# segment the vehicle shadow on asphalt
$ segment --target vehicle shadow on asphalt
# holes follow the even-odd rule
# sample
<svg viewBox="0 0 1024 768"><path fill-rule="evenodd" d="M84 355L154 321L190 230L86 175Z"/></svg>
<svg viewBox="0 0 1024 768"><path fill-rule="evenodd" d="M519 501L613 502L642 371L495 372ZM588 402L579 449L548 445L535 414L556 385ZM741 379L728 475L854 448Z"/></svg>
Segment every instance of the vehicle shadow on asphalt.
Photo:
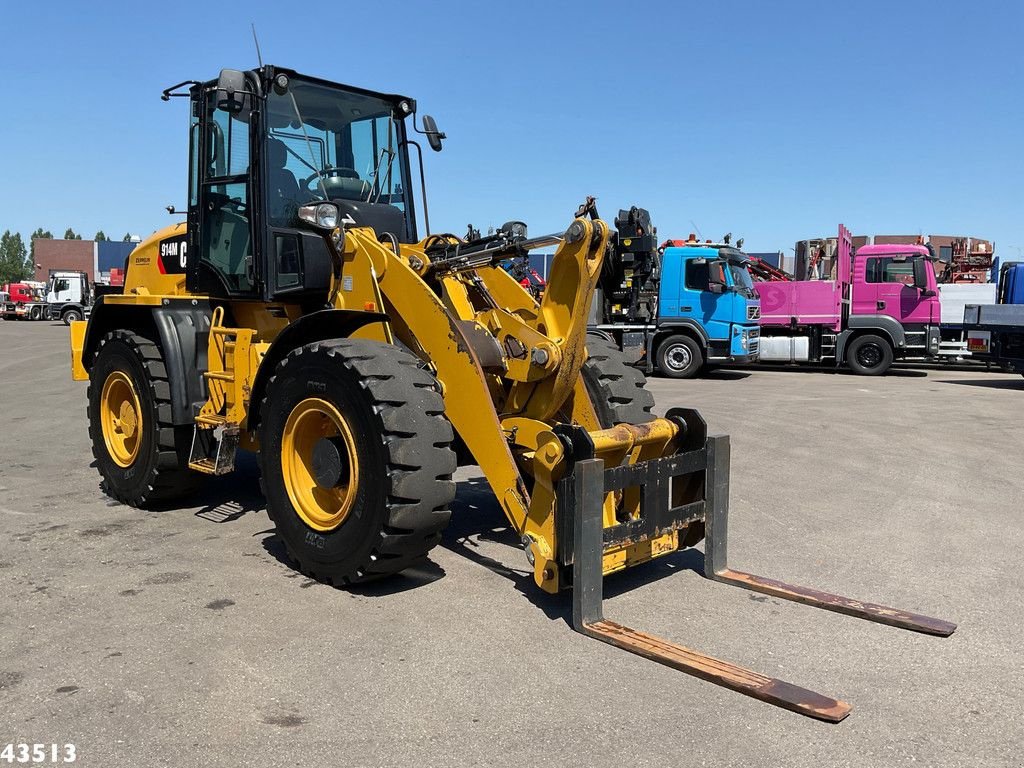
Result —
<svg viewBox="0 0 1024 768"><path fill-rule="evenodd" d="M479 565L509 580L516 590L553 620L561 620L571 625L572 604L570 590L554 595L544 592L536 585L518 537L507 521L486 480L481 477L459 482L456 501L452 504L453 519L445 532L440 546ZM684 571L703 573L703 553L693 548L671 554L607 577L604 582L604 598L609 599ZM507 546L507 556L499 560L480 551L480 541Z"/></svg>
<svg viewBox="0 0 1024 768"><path fill-rule="evenodd" d="M1020 390L1024 390L1024 378L1018 379L988 379L954 380L938 380L939 383L983 387L998 389Z"/></svg>
<svg viewBox="0 0 1024 768"><path fill-rule="evenodd" d="M225 476L208 478L199 491L189 500L200 507L193 515L203 520L218 524L234 522L247 514L261 512L266 509L266 503L259 486L259 473L255 454L239 451L236 457L235 471Z"/></svg>
<svg viewBox="0 0 1024 768"><path fill-rule="evenodd" d="M756 368L748 368L744 370L754 371L758 370L776 372L787 372L809 374L816 374L839 375L855 377L860 376L849 369L830 366L770 364L759 364ZM887 377L924 378L928 376L927 371L914 368L904 368L895 366L888 369L882 376ZM863 378L874 378L866 376Z"/></svg>
<svg viewBox="0 0 1024 768"><path fill-rule="evenodd" d="M713 369L701 372L697 377L702 379L727 381L747 379L753 374L746 370L740 370L729 368L713 368Z"/></svg>

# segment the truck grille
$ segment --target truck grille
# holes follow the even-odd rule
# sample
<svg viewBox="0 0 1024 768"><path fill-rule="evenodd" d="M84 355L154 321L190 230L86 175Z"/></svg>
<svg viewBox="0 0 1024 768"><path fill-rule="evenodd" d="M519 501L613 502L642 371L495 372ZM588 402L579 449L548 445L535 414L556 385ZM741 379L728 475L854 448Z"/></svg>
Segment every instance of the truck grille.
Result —
<svg viewBox="0 0 1024 768"><path fill-rule="evenodd" d="M759 320L761 315L759 306L747 306L747 320Z"/></svg>

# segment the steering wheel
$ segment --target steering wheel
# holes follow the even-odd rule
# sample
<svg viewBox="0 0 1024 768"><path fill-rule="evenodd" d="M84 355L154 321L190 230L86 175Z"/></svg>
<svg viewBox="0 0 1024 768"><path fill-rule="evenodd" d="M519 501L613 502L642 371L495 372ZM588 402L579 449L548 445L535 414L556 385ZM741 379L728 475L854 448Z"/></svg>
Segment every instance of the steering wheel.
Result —
<svg viewBox="0 0 1024 768"><path fill-rule="evenodd" d="M335 177L347 178L359 180L360 178L359 173L354 169L346 167L328 166L323 169L320 173L314 173L302 181L302 185L308 192L316 192L315 187L311 185L322 177L330 178Z"/></svg>

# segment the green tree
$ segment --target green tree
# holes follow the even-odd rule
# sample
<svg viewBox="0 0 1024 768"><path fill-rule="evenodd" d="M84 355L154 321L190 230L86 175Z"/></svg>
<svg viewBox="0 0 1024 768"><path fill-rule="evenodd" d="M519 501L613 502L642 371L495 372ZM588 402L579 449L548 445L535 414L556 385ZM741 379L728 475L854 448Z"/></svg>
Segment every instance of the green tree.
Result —
<svg viewBox="0 0 1024 768"><path fill-rule="evenodd" d="M49 231L38 228L31 235L29 246L29 265L33 274L36 262L34 252L34 242L38 239L52 239L54 235Z"/></svg>
<svg viewBox="0 0 1024 768"><path fill-rule="evenodd" d="M82 240L81 235L74 232L72 228L68 227L66 231L63 239L68 240Z"/></svg>
<svg viewBox="0 0 1024 768"><path fill-rule="evenodd" d="M94 237L95 242L101 242L108 241L109 239L102 230L99 230Z"/></svg>
<svg viewBox="0 0 1024 768"><path fill-rule="evenodd" d="M127 233L123 236L122 241L125 242L131 242L132 236L130 233Z"/></svg>
<svg viewBox="0 0 1024 768"><path fill-rule="evenodd" d="M32 271L28 270L27 251L20 233L12 233L7 229L0 238L0 284L19 281L26 279L32 275Z"/></svg>

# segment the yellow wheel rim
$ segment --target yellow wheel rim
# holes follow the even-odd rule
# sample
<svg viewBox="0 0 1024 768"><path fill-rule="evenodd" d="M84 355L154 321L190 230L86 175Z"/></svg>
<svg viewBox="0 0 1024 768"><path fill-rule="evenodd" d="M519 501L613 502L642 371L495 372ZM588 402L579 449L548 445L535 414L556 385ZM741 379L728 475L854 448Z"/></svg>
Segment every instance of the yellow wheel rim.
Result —
<svg viewBox="0 0 1024 768"><path fill-rule="evenodd" d="M359 475L358 457L352 432L346 420L333 404L318 398L307 398L296 405L289 415L283 431L281 461L283 478L293 507L302 520L313 529L320 531L330 531L342 524L350 512L355 500ZM333 443L341 460L341 470L334 485L326 487L317 481L314 466L313 455L318 443L325 439Z"/></svg>
<svg viewBox="0 0 1024 768"><path fill-rule="evenodd" d="M141 405L133 383L129 376L121 371L114 371L106 378L101 395L100 411L102 432L109 456L121 467L130 467L136 459L140 449L143 426Z"/></svg>

